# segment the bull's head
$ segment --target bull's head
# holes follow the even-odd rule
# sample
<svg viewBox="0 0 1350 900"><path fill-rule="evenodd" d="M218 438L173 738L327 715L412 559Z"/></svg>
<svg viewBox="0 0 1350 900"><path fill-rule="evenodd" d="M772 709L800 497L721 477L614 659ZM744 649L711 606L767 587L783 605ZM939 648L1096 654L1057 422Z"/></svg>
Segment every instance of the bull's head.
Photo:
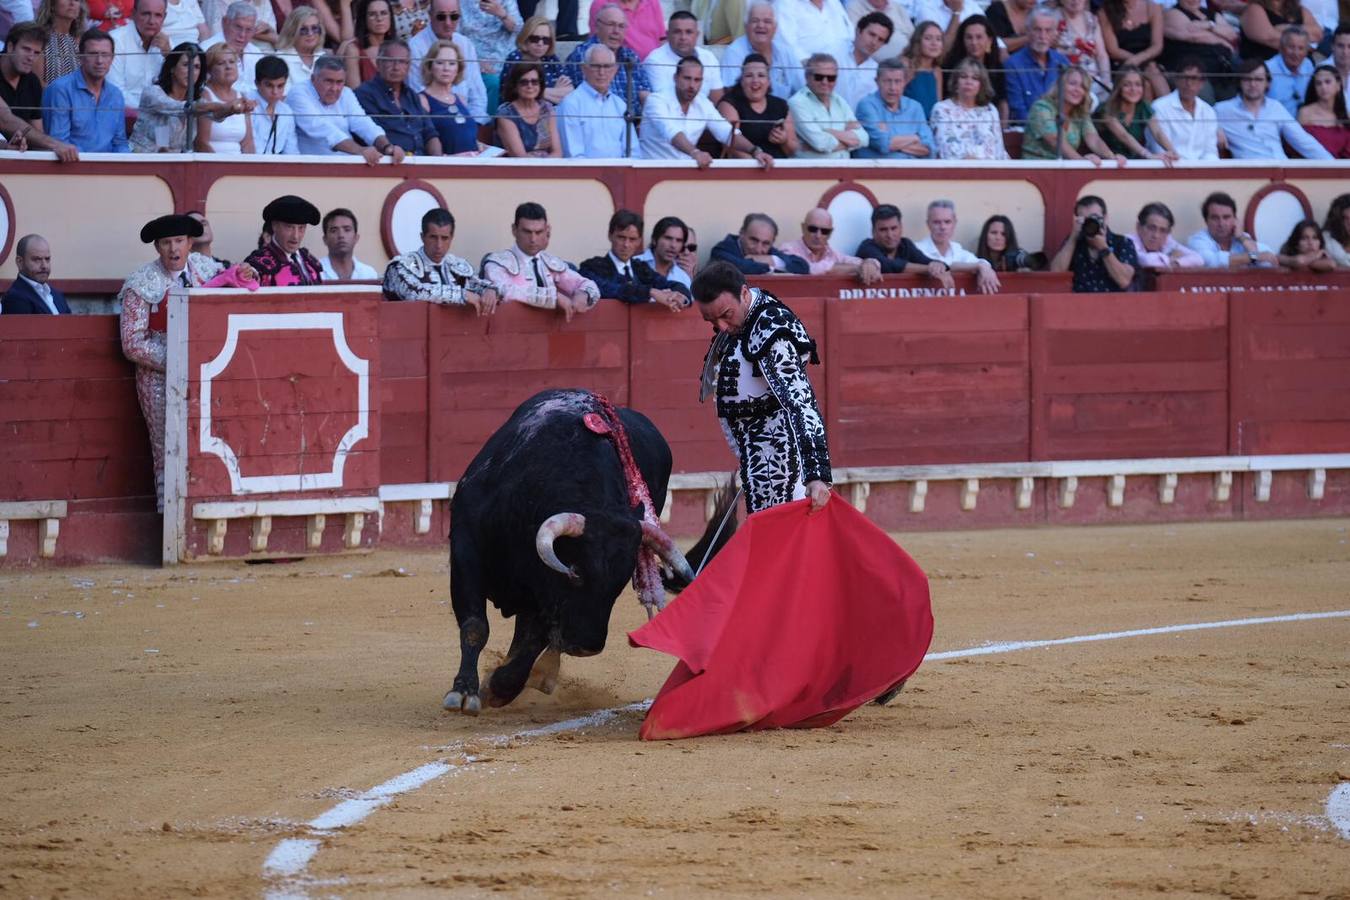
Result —
<svg viewBox="0 0 1350 900"><path fill-rule="evenodd" d="M601 538L597 543L603 546L598 568L607 575L621 575L625 579L631 577L636 561L636 555L631 546L631 536L640 535L640 544L655 552L667 568L692 580L689 564L670 538L659 527L651 526L637 516L619 523L618 534ZM541 524L536 535L535 546L540 559L551 569L567 577L573 586L580 586L584 579L576 566L566 564L558 557L554 544L561 537L581 538L586 535L587 517L581 513L564 512L552 515ZM614 550L618 550L617 569L610 571L613 567L609 563ZM612 528L614 523L605 523Z"/></svg>

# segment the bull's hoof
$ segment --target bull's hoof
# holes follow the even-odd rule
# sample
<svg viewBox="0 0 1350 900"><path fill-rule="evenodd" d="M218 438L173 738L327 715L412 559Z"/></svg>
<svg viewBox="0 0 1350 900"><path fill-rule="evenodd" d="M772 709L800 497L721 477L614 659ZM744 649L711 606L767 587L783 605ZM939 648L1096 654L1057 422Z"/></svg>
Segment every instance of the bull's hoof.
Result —
<svg viewBox="0 0 1350 900"><path fill-rule="evenodd" d="M901 692L906 682L903 681L874 699L873 703L879 706L886 706Z"/></svg>
<svg viewBox="0 0 1350 900"><path fill-rule="evenodd" d="M442 706L445 710L462 712L468 715L478 715L482 707L481 699L477 694L467 693L452 689L445 695Z"/></svg>

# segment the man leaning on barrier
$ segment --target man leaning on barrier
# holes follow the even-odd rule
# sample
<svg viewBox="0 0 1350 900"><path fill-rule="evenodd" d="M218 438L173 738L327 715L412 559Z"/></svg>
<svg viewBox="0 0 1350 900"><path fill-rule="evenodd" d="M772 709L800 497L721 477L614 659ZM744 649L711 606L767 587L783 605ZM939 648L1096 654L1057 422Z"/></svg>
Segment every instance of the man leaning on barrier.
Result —
<svg viewBox="0 0 1350 900"><path fill-rule="evenodd" d="M525 202L516 208L511 231L515 241L510 248L489 254L483 262L483 277L494 285L503 301L514 301L545 309L559 309L569 322L574 315L589 311L600 299L599 289L593 281L579 274L562 259L547 252L551 230L544 207L537 203Z"/></svg>
<svg viewBox="0 0 1350 900"><path fill-rule="evenodd" d="M382 156L389 156L395 164L403 162L405 154L365 112L353 91L345 85L346 72L343 62L335 56L326 55L316 60L312 79L308 84L295 86L287 100L295 110L299 149L303 154L338 155L345 153L363 157L369 165L375 165Z"/></svg>
<svg viewBox="0 0 1350 900"><path fill-rule="evenodd" d="M435 207L422 216L420 233L422 244L418 249L395 257L387 266L383 282L384 299L390 301L426 301L443 305L468 305L480 315L492 315L499 301L498 291L491 283L477 276L472 265L465 260L449 252L454 238L455 219L448 210Z"/></svg>

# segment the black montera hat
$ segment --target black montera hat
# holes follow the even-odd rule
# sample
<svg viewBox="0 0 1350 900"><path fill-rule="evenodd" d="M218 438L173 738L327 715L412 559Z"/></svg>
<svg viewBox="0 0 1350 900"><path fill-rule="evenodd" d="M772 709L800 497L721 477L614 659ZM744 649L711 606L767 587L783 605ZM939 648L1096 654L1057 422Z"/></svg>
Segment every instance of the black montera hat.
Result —
<svg viewBox="0 0 1350 900"><path fill-rule="evenodd" d="M290 224L318 225L320 221L320 214L317 207L300 197L293 195L285 195L272 200L264 209L262 215L264 223L277 221Z"/></svg>
<svg viewBox="0 0 1350 900"><path fill-rule="evenodd" d="M178 236L185 236L194 238L203 236L203 225L196 219L187 215L174 215L170 214L158 217L145 224L139 233L141 241L148 244L162 238Z"/></svg>

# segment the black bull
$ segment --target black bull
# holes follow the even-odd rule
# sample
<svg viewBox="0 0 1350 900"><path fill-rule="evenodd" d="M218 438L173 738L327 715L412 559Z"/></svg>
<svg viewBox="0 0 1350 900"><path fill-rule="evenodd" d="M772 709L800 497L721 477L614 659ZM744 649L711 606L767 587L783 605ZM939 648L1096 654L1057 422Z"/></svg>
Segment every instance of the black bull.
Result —
<svg viewBox="0 0 1350 900"><path fill-rule="evenodd" d="M588 428L582 417L601 411L594 395L582 390L550 390L531 397L489 438L459 481L451 504L450 579L452 602L460 633L461 663L443 706L473 714L481 708L478 661L489 634L485 603L490 600L505 617L516 617L515 632L505 661L491 673L481 697L495 707L515 700L535 671L534 686L549 693L556 682L559 653L588 657L604 649L613 605L633 576L643 544L657 552L664 566L675 574L665 582L673 590L687 584L692 575L684 558L659 529L643 525L643 508L634 506L613 440ZM655 426L643 415L628 408L616 409L657 512L664 505L672 463L670 447ZM710 539L706 534L692 557L699 560Z"/></svg>

